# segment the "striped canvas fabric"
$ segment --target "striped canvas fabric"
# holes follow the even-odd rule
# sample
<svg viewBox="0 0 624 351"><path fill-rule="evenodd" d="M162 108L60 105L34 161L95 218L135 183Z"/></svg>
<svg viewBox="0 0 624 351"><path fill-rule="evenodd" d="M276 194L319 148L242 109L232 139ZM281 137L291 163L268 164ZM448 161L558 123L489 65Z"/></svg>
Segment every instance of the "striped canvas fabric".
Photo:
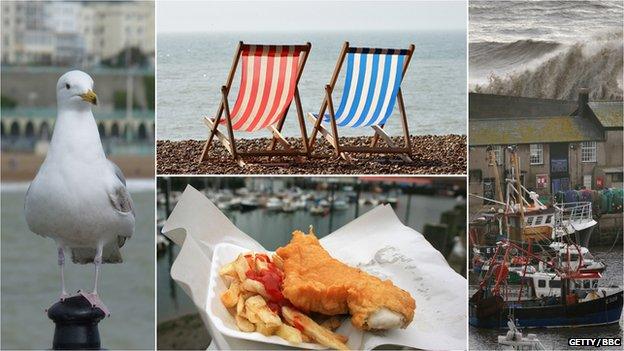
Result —
<svg viewBox="0 0 624 351"><path fill-rule="evenodd" d="M252 132L274 124L284 117L284 112L293 99L296 86L297 74L301 56L304 46L247 45L242 49L241 62L242 70L240 87L236 101L231 111L233 129Z"/></svg>
<svg viewBox="0 0 624 351"><path fill-rule="evenodd" d="M362 127L376 125L384 125L393 110L403 74L404 63L409 51L396 49L374 49L354 48L347 53L346 60L347 61L345 83L339 107L335 110L337 126ZM325 114L325 120L329 122L329 115Z"/></svg>

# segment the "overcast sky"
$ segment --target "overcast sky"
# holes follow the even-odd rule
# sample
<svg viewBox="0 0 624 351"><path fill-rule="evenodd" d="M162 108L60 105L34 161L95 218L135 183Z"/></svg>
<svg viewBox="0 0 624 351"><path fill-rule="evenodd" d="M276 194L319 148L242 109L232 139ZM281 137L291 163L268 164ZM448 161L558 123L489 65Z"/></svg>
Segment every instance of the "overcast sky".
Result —
<svg viewBox="0 0 624 351"><path fill-rule="evenodd" d="M209 2L187 1L157 1L157 29L159 33L225 31L269 31L344 30L466 30L466 1L329 1L325 2L315 1L294 1L245 1Z"/></svg>

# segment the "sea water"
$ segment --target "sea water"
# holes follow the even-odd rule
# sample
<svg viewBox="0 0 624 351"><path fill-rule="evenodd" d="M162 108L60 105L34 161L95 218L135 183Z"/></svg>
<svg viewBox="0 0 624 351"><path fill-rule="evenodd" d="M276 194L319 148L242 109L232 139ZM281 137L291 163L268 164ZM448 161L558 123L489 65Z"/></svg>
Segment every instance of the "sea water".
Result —
<svg viewBox="0 0 624 351"><path fill-rule="evenodd" d="M469 1L469 82L471 90L487 93L531 97L576 100L580 88L589 88L591 100L622 100L623 30L624 4L620 1L519 1L511 2Z"/></svg>
<svg viewBox="0 0 624 351"><path fill-rule="evenodd" d="M391 48L407 48L412 42L417 47L402 85L402 89L411 133L415 135L436 134L466 134L466 37L464 31L448 32L302 32L294 33L246 32L158 34L157 71L157 99L158 119L157 136L159 140L205 139L208 131L201 120L201 116L215 116L221 97L220 87L225 84L238 41L249 43L278 44L303 44L308 41L312 43L312 50L299 84L304 113L313 112L318 114L324 95L324 86L329 82L344 41L348 40L351 46L361 46ZM300 136L294 105L289 111L283 130L285 136ZM386 127L390 135L402 135L397 106ZM372 135L371 128L340 128L341 135ZM234 104L240 80L240 66L229 97L230 107ZM344 66L334 96L334 103L337 108L341 95L344 78ZM266 130L252 133L236 133L237 137L246 138L270 136ZM306 120L309 135L313 125Z"/></svg>
<svg viewBox="0 0 624 351"><path fill-rule="evenodd" d="M2 204L1 223L2 240L1 257L2 332L1 349L50 349L55 325L46 315L45 310L58 300L60 292L60 271L57 264L57 248L53 240L39 236L29 231L23 213L24 196L27 188L24 183L3 184L1 195ZM127 241L121 250L124 262L120 264L106 264L102 266L98 290L100 296L111 312L111 316L101 321L99 325L102 346L108 349L153 349L154 345L154 222L154 180L137 181L130 179L128 183L135 206L136 216L136 230L134 236ZM94 265L75 265L67 258L65 272L66 286L71 294L78 289L92 290L93 285Z"/></svg>

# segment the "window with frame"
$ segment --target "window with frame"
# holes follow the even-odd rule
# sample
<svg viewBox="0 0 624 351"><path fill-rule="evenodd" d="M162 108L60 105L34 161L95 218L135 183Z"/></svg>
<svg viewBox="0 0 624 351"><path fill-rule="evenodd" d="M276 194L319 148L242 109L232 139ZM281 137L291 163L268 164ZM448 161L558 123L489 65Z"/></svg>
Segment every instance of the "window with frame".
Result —
<svg viewBox="0 0 624 351"><path fill-rule="evenodd" d="M503 149L502 145L493 145L492 148L493 153L494 151L495 158L497 165L502 165L503 163Z"/></svg>
<svg viewBox="0 0 624 351"><path fill-rule="evenodd" d="M584 162L596 162L596 144L598 144L594 141L589 141L591 142L582 142L581 147L581 161Z"/></svg>
<svg viewBox="0 0 624 351"><path fill-rule="evenodd" d="M584 175L583 178L583 185L585 189L592 189L592 175Z"/></svg>
<svg viewBox="0 0 624 351"><path fill-rule="evenodd" d="M530 144L530 164L533 165L542 165L544 162L543 155L543 144Z"/></svg>
<svg viewBox="0 0 624 351"><path fill-rule="evenodd" d="M538 226L536 225L541 225L543 221L543 216L538 216L537 218L536 216L535 225Z"/></svg>

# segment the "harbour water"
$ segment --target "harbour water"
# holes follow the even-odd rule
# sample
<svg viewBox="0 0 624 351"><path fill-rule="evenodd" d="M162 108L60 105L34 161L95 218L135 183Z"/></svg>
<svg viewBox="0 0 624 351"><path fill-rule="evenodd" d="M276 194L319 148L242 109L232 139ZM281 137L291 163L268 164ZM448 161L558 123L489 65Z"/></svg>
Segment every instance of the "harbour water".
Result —
<svg viewBox="0 0 624 351"><path fill-rule="evenodd" d="M216 113L221 96L220 88L225 82L238 41L272 44L312 42L312 49L299 85L304 113L317 112L324 96L324 87L329 81L343 42L347 39L352 46L387 47L406 48L411 42L417 46L402 87L411 132L416 135L435 134L466 134L466 60L465 32L299 32L295 33L247 32L200 33L178 34L163 33L158 35L158 90L157 94L158 120L157 138L161 140L202 139L206 138L206 128L201 121L202 116L211 116ZM300 136L294 106L287 116L283 132L287 136ZM397 107L386 128L390 135L402 135ZM340 133L350 136L371 134L371 129L343 128ZM268 137L266 130L253 133L237 133L243 138ZM232 106L238 90L240 69L234 80L230 102ZM344 71L337 83L335 101L339 101L344 77ZM309 133L312 125L307 123Z"/></svg>
<svg viewBox="0 0 624 351"><path fill-rule="evenodd" d="M617 337L622 338L624 327L624 315L621 315L619 324L614 324L603 326L586 327L564 328L548 328L526 329L522 330L524 334L529 333L534 333L548 350L567 349L572 349L568 344L568 338ZM624 274L622 258L623 256L623 250L621 245L615 245L613 248L609 247L591 247L590 249L593 255L597 258L603 260L607 267L603 275L605 279L601 283L601 285L608 286L614 285L622 287ZM496 350L501 349L497 342L497 335L503 335L507 332L503 330L487 329L481 329L469 326L469 343L470 349L477 350ZM472 295L477 287L471 286L468 293ZM603 347L603 349L612 349L621 350L621 347Z"/></svg>
<svg viewBox="0 0 624 351"><path fill-rule="evenodd" d="M54 326L45 313L45 309L57 301L60 292L59 271L57 263L57 249L53 241L39 236L29 231L23 215L23 200L27 187L26 183L3 183L1 195L2 205L1 221L2 241L1 282L2 304L1 349L47 349L51 348ZM138 181L130 179L128 184L134 202L136 214L136 230L134 236L122 248L123 264L103 265L98 289L102 299L111 312L111 316L100 322L99 327L103 347L110 349L154 349L154 234L154 184L152 180ZM68 290L73 293L78 289L92 290L94 271L93 265L77 265L69 262L66 266L65 274Z"/></svg>
<svg viewBox="0 0 624 351"><path fill-rule="evenodd" d="M335 211L324 216L316 216L303 209L292 213L272 212L265 209L258 209L246 212L236 211L225 211L225 213L236 226L255 239L268 250L273 250L286 244L290 241L292 231L298 229L307 231L309 225L313 226L317 236L321 238L346 224L356 218L356 207L355 203L349 203L348 209L340 211ZM169 250L164 250L157 259L158 293L158 322L166 321L181 315L196 312L192 302L170 277L170 266L178 252L178 247L172 244ZM442 213L451 209L459 203L456 198L444 196L410 195L402 194L397 196L398 201L394 208L397 215L404 224L422 233L425 224L438 224ZM364 204L359 206L359 216L370 210L375 206ZM373 194L362 191L361 198L371 198ZM165 218L164 210L160 207L159 218ZM337 197L344 197L344 193L337 191Z"/></svg>

